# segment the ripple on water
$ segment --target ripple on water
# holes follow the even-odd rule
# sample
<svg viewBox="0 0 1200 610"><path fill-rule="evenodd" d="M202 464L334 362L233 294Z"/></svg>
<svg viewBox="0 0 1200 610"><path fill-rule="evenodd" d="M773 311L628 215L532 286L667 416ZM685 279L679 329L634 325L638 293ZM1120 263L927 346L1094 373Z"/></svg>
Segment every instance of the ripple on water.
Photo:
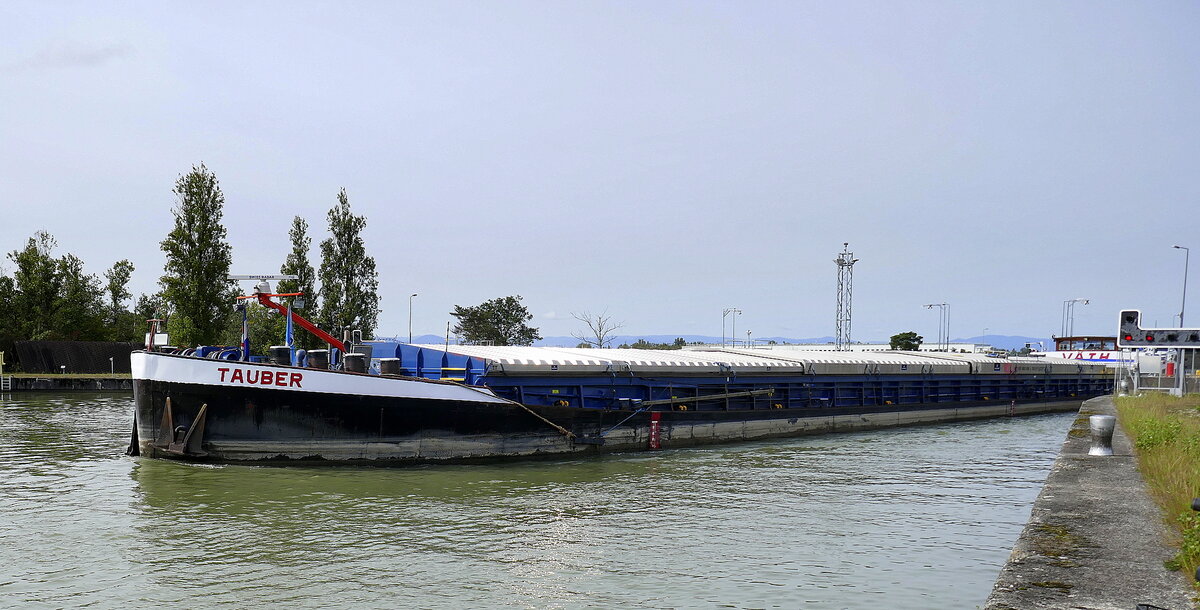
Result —
<svg viewBox="0 0 1200 610"><path fill-rule="evenodd" d="M1020 529L1073 416L1066 414L577 460L401 469L208 467L122 457L133 409L126 394L19 395L0 406L0 599L41 605L109 607L174 604L194 607L260 605L314 607L474 606L791 607L806 602L829 607L968 607L982 602Z"/></svg>

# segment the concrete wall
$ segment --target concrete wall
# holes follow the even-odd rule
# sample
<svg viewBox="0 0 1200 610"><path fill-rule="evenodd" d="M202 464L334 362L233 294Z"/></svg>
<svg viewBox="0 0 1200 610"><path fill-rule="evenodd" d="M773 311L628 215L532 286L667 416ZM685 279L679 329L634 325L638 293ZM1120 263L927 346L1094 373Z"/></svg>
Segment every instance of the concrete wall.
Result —
<svg viewBox="0 0 1200 610"><path fill-rule="evenodd" d="M49 374L43 377L11 377L11 392L34 391L132 391L132 380L128 378L82 378Z"/></svg>

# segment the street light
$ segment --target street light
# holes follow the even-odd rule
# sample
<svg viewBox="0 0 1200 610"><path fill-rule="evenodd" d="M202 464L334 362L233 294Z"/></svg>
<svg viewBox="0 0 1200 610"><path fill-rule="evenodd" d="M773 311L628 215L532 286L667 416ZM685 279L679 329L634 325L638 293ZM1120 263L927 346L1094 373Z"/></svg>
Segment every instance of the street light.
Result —
<svg viewBox="0 0 1200 610"><path fill-rule="evenodd" d="M1074 307L1076 303L1081 303L1086 306L1090 303L1089 299L1079 298L1064 301L1063 309L1062 336L1068 337L1073 335L1073 327Z"/></svg>
<svg viewBox="0 0 1200 610"><path fill-rule="evenodd" d="M1183 285L1183 295L1181 305L1181 310L1179 315L1180 321L1180 328L1183 328L1184 324L1184 314L1186 303L1187 277L1188 273L1188 266L1190 255L1190 248L1177 245L1173 245L1173 248L1180 249L1185 251L1185 265Z"/></svg>
<svg viewBox="0 0 1200 610"><path fill-rule="evenodd" d="M110 363L110 375L115 375L115 370L114 357L109 357Z"/></svg>
<svg viewBox="0 0 1200 610"><path fill-rule="evenodd" d="M722 347L726 347L725 320L730 313L736 314L733 323L733 331L732 335L736 338L736 315L740 315L742 312L740 309L731 307L723 309L722 322Z"/></svg>
<svg viewBox="0 0 1200 610"><path fill-rule="evenodd" d="M939 348L943 351L948 351L949 347L949 304L942 303L927 304L923 306L928 309L935 307L939 307L939 326L938 330L939 336Z"/></svg>
<svg viewBox="0 0 1200 610"><path fill-rule="evenodd" d="M412 342L412 318L413 298L419 295L417 293L412 293L409 298L409 305L408 336L408 341L410 345Z"/></svg>
<svg viewBox="0 0 1200 610"><path fill-rule="evenodd" d="M1190 248L1173 244L1174 249L1181 249L1185 251L1185 265L1183 287L1183 292L1179 317L1180 328L1184 328L1184 317L1186 302L1187 279L1188 271L1188 264L1190 256ZM1177 374L1179 375L1179 395L1182 396L1186 389L1185 385L1186 379L1184 371L1180 370ZM1185 351L1180 350L1180 364L1183 364ZM1178 368L1182 369L1185 367L1181 366ZM1194 355L1193 357L1193 366L1194 364Z"/></svg>

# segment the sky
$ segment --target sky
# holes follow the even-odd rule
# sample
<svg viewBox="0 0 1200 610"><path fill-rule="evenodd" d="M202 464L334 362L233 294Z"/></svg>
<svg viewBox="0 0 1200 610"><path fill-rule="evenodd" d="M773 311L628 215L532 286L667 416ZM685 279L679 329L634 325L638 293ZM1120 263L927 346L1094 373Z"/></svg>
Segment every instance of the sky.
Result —
<svg viewBox="0 0 1200 610"><path fill-rule="evenodd" d="M722 309L739 307L738 335L801 337L834 335L837 254L845 241L855 254L852 340L880 340L907 329L936 338L939 315L923 304L949 303L951 336L1058 334L1065 299L1088 298L1074 309L1076 333L1114 334L1119 309L1142 309L1146 323L1175 326L1182 305L1185 253L1171 245L1200 247L1200 4L1192 2L435 2L15 2L0 3L0 250L11 253L42 229L99 275L120 258L134 262L133 294L155 292L165 259L159 245L173 225L174 180L203 162L221 181L234 274L276 273L289 250L287 230L297 214L311 224L314 268L338 189L346 188L353 212L366 216L365 243L378 266L381 298L380 335L407 335L411 293L413 334L443 334L452 307L520 294L544 336L583 332L571 313L608 311L626 334L720 334ZM1200 327L1200 294L1185 319Z"/></svg>

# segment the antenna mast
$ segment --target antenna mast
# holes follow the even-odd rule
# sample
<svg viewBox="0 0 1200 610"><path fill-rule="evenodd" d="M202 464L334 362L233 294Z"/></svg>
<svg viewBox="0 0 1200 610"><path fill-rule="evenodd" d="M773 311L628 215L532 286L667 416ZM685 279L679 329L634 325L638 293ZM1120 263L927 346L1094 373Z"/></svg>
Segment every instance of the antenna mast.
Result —
<svg viewBox="0 0 1200 610"><path fill-rule="evenodd" d="M848 242L844 242L842 251L834 261L838 267L837 286L837 308L835 321L836 333L836 350L841 351L849 349L852 320L852 298L853 266L859 259L853 258L853 254L848 251Z"/></svg>

